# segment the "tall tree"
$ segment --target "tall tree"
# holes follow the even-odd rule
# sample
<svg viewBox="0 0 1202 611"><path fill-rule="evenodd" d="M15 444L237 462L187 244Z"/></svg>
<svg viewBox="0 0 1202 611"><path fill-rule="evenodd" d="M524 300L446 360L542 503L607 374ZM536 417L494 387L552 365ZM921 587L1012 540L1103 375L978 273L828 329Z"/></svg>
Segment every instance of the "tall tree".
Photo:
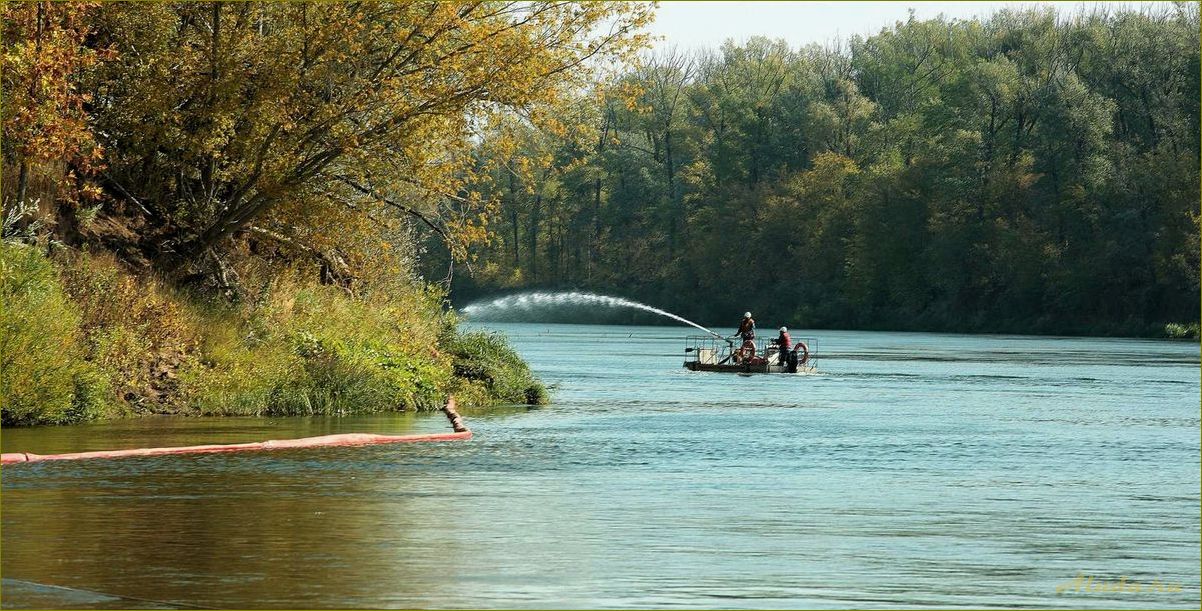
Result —
<svg viewBox="0 0 1202 611"><path fill-rule="evenodd" d="M648 7L614 3L565 4L556 2L456 3L224 3L104 4L97 23L96 43L116 49L121 59L100 70L95 81L95 116L109 153L111 196L137 202L164 231L144 245L188 265L218 253L227 238L275 215L283 205L301 201L317 206L381 208L412 217L441 234L456 257L464 256L464 247L484 235L476 223L483 204L469 188L474 163L470 151L474 127L489 114L544 107L589 78L588 62L619 58L642 43L636 29L648 18Z"/></svg>

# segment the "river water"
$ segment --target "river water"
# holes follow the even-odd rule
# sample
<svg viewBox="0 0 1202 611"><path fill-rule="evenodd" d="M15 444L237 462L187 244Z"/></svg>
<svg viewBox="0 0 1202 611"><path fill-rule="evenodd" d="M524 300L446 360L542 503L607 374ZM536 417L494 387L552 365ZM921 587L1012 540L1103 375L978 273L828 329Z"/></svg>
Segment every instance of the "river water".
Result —
<svg viewBox="0 0 1202 611"><path fill-rule="evenodd" d="M748 377L682 369L684 328L494 323L554 388L555 405L466 414L476 437L466 442L27 464L3 469L1 573L7 578L159 601L214 607L641 607L806 608L930 606L991 607L1199 608L1199 345L1158 341L819 331L818 375ZM156 419L71 427L3 430L4 450L42 453L294 437L335 432L434 432L448 428L442 416L381 415L338 419ZM36 604L9 589L8 608ZM1126 584L1123 592L1099 591L1116 581Z"/></svg>

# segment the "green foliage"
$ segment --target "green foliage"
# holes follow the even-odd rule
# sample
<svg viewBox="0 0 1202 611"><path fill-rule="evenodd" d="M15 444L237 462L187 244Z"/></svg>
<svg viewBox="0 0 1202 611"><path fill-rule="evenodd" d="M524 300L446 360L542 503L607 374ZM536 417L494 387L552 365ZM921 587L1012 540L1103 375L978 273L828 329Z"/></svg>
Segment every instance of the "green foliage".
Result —
<svg viewBox="0 0 1202 611"><path fill-rule="evenodd" d="M183 373L185 392L201 413L271 415L300 414L333 414L412 409L437 409L451 386L451 363L438 344L442 316L434 295L422 292L419 286L412 286L408 295L358 299L333 286L310 285L283 273L262 286L253 306L239 308L210 304L206 316L214 320L216 330L201 343L199 361Z"/></svg>
<svg viewBox="0 0 1202 611"><path fill-rule="evenodd" d="M80 313L80 327L87 358L106 374L117 396L135 413L173 411L187 409L179 400L178 371L195 350L203 325L189 314L184 296L169 288L153 275L136 276L123 269L110 255L64 252L54 259L66 293Z"/></svg>
<svg viewBox="0 0 1202 611"><path fill-rule="evenodd" d="M1200 327L1198 323L1181 324L1179 323L1170 323L1165 325L1164 332L1165 336L1174 339L1183 339L1198 340L1200 336Z"/></svg>
<svg viewBox="0 0 1202 611"><path fill-rule="evenodd" d="M23 424L58 424L84 421L115 412L115 403L106 378L93 363L87 361L81 333L79 308L65 294L53 264L33 247L0 241L0 390L0 420L4 425Z"/></svg>
<svg viewBox="0 0 1202 611"><path fill-rule="evenodd" d="M292 336L293 351L289 353L287 337L254 347L215 345L208 347L208 367L186 374L187 391L200 413L251 415L328 415L412 409L434 409L441 405L447 385L447 370L435 363L395 351L382 351L371 347L321 339L301 330Z"/></svg>
<svg viewBox="0 0 1202 611"><path fill-rule="evenodd" d="M735 324L739 311L754 310L760 319L794 326L1049 333L1159 334L1167 321L1197 321L1199 305L1199 15L1197 5L1182 3L1138 10L1100 11L1059 19L1052 9L1003 10L985 21L909 20L843 47L790 49L782 42L756 38L703 54L655 56L600 94L595 122L603 136L586 146L569 138L530 137L514 152L483 143L479 152L513 168L569 156L574 171L494 175L494 194L502 203L494 246L481 252L477 278L459 278L454 295L465 300L498 289L568 287L615 293L650 302L710 324Z"/></svg>
<svg viewBox="0 0 1202 611"><path fill-rule="evenodd" d="M415 282L390 281L389 290L354 297L336 286L315 284L298 272L275 269L247 283L258 286L251 300L240 304L205 299L169 288L153 277L130 274L108 255L63 254L50 260L33 247L4 243L0 252L0 331L0 394L4 425L68 423L106 416L149 413L229 415L324 415L387 411L438 409L449 393L463 392L465 404L545 403L545 392L519 357L498 337L460 338L452 332L452 319L441 310L441 294Z"/></svg>
<svg viewBox="0 0 1202 611"><path fill-rule="evenodd" d="M500 335L476 331L465 333L457 333L452 336L449 348L454 357L454 370L456 377L463 381L460 393L468 404L522 404L537 405L547 403L549 399L546 388L535 379L528 366Z"/></svg>

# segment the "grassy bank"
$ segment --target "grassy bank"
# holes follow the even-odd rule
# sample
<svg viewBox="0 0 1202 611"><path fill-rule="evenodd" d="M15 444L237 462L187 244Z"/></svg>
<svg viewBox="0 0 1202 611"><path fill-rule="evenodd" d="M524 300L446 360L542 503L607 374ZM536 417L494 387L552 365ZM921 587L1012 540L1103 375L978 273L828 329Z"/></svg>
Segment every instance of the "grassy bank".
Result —
<svg viewBox="0 0 1202 611"><path fill-rule="evenodd" d="M519 356L500 338L479 333L459 334L453 314L442 310L440 294L416 281L401 290L354 295L336 287L303 280L310 275L272 270L244 277L247 295L237 303L203 298L168 285L151 274L133 274L110 256L60 249L50 256L30 245L0 243L0 398L3 425L69 423L101 418L164 413L198 415L305 415L436 409L449 392L468 405L546 402L546 391Z"/></svg>

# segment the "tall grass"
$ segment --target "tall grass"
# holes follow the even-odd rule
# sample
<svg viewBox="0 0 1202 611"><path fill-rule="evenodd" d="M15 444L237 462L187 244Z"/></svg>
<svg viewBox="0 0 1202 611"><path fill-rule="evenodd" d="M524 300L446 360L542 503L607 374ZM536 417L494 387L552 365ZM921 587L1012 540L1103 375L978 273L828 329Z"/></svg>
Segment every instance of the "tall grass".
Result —
<svg viewBox="0 0 1202 611"><path fill-rule="evenodd" d="M113 398L107 377L95 363L88 360L77 306L69 300L63 290L54 266L35 247L0 242L0 420L4 425L75 422L115 413L119 405Z"/></svg>
<svg viewBox="0 0 1202 611"><path fill-rule="evenodd" d="M187 393L200 413L245 414L334 414L438 407L451 385L450 358L437 345L442 315L436 302L427 299L399 300L352 298L336 287L303 284L292 275L285 275L263 286L255 297L255 306L239 308L209 303L201 317L217 322L201 343L202 357L190 365L184 375Z"/></svg>
<svg viewBox="0 0 1202 611"><path fill-rule="evenodd" d="M150 275L132 275L108 255L65 253L49 259L31 247L5 244L2 258L3 290L0 391L5 424L60 423L121 414L164 413L208 415L330 415L382 411L436 409L452 391L467 405L546 402L546 392L519 357L497 336L456 333L454 316L441 310L441 295L417 282L353 296L339 288L306 281L304 270L250 270L245 278L249 297L239 304L207 299L176 289Z"/></svg>
<svg viewBox="0 0 1202 611"><path fill-rule="evenodd" d="M546 388L535 379L528 366L500 335L478 331L462 334L456 333L449 338L448 343L454 356L454 372L460 382L459 394L471 403L545 404L549 398Z"/></svg>

